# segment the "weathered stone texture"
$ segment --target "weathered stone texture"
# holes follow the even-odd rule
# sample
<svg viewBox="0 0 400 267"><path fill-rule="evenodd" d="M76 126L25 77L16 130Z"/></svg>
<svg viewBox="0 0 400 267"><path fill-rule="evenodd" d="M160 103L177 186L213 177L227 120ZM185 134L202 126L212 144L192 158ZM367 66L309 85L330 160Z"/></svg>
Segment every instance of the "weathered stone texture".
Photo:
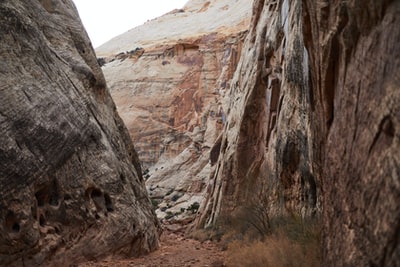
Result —
<svg viewBox="0 0 400 267"><path fill-rule="evenodd" d="M400 167L399 124L400 106L399 53L400 49L399 16L400 1L279 1L257 0L254 5L252 22L237 70L231 83L231 96L227 119L221 139L215 145L220 148L215 175L210 180L208 201L202 205L199 226L213 224L222 216L233 213L240 207L267 193L270 213L290 213L305 217L323 217L323 266L399 266L400 183L399 178Z"/></svg>
<svg viewBox="0 0 400 267"><path fill-rule="evenodd" d="M133 256L155 249L158 245L158 223L145 189L137 156L127 131L116 111L115 106L106 87L106 83L88 38L79 19L77 11L71 1L7 1L0 2L0 96L0 266L12 266L67 265L108 256Z"/></svg>
<svg viewBox="0 0 400 267"><path fill-rule="evenodd" d="M320 214L320 159L315 156L319 149L319 144L313 144L312 126L319 122L312 119L312 108L309 104L310 100L310 90L308 76L308 58L302 35L302 6L300 1L256 1L253 10L252 24L244 46L242 56L231 84L231 96L227 122L224 129L217 169L210 185L211 194L208 199L208 203L202 207L202 218L198 221L202 225L214 224L220 214L231 214L239 207L262 198L261 195L268 194L270 213L289 213L307 216L314 216Z"/></svg>
<svg viewBox="0 0 400 267"><path fill-rule="evenodd" d="M306 43L313 56L311 60L312 86L317 107L317 112L324 114L321 127L326 135L324 142L323 181L324 228L323 232L324 266L400 266L400 179L400 147L399 143L400 111L400 27L400 1L336 1L328 5L323 1L306 1L304 9L305 24L309 25L309 30L305 33Z"/></svg>

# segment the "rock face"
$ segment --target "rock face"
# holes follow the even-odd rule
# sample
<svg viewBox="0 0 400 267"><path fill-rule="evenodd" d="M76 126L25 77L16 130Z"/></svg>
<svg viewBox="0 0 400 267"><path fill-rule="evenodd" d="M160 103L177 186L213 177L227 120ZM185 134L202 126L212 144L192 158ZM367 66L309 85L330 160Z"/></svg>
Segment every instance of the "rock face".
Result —
<svg viewBox="0 0 400 267"><path fill-rule="evenodd" d="M127 126L136 146L147 179L146 183L153 201L159 208L157 212L160 218L185 219L195 211L181 212L196 202L200 203L203 199L210 174L215 167L210 155L211 148L220 134L226 119L225 115L227 104L229 100L228 89L239 59L245 34L250 21L252 1L240 1L225 0L221 1L189 1L183 9L173 11L115 38L97 49L96 53L106 63L103 67L106 79L120 114Z"/></svg>
<svg viewBox="0 0 400 267"><path fill-rule="evenodd" d="M75 8L71 1L44 0L40 1L5 1L0 2L0 78L2 82L0 89L0 221L0 266L13 266L69 265L106 256L133 256L155 249L158 245L158 224L145 188L137 156L125 127L106 88L106 83L88 38L82 26Z"/></svg>
<svg viewBox="0 0 400 267"><path fill-rule="evenodd" d="M271 213L284 213L297 214L303 218L323 216L323 266L398 266L400 257L399 237L400 199L400 148L399 144L400 92L399 66L400 62L399 1L279 1L257 0L254 4L252 22L242 52L241 58L230 87L230 101L222 137L215 145L217 159L215 175L210 178L207 201L202 204L198 225L205 226L212 224L225 215L234 213L239 207L268 195L268 208Z"/></svg>
<svg viewBox="0 0 400 267"><path fill-rule="evenodd" d="M315 119L311 104L312 96L309 79L308 53L304 45L302 30L302 1L256 1L254 5L252 23L242 51L242 56L232 81L230 91L231 98L229 103L227 120L220 143L216 145L219 151L216 171L209 186L210 195L207 199L207 203L203 205L199 224L207 226L215 223L219 217L234 213L238 208L268 196L266 208L270 209L269 213L286 213L311 216L315 216L321 213L321 172L320 143L315 142L313 127L320 122Z"/></svg>
<svg viewBox="0 0 400 267"><path fill-rule="evenodd" d="M324 266L400 266L400 260L400 142L400 80L399 76L400 66L400 1L353 1L339 2L326 5L325 1L306 1L304 8L305 25L304 36L310 56L311 82L315 105L315 113L323 114L320 126L313 131L322 134L324 158L322 162L323 170L323 229Z"/></svg>

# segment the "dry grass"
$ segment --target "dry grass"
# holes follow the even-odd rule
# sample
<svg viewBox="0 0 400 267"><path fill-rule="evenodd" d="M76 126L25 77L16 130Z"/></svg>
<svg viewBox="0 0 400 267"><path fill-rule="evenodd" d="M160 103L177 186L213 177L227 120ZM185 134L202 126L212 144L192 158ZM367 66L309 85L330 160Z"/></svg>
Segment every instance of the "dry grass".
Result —
<svg viewBox="0 0 400 267"><path fill-rule="evenodd" d="M228 267L256 267L260 266L265 267L271 266L276 267L309 267L320 266L320 228L318 223L312 222L303 222L294 218L279 218L275 220L277 221L270 223L274 226L271 234L258 239L254 237L254 232L249 231L241 235L236 234L237 238L233 238L235 235L225 235L224 239L227 243L226 263Z"/></svg>
<svg viewBox="0 0 400 267"><path fill-rule="evenodd" d="M195 230L190 232L189 236L200 241L210 240L219 241L223 249L226 250L225 257L225 263L227 267L266 267L270 266L277 267L315 267L320 266L321 262L320 230L320 222L316 219L302 219L295 215L268 217L270 216L258 217L250 216L249 213L242 212L221 219L215 227L205 230Z"/></svg>
<svg viewBox="0 0 400 267"><path fill-rule="evenodd" d="M266 267L270 266L277 267L303 267L320 266L319 253L319 244L316 240L306 245L305 246L291 240L286 236L281 234L271 235L263 241L243 242L245 241L234 241L228 245L227 257L227 261L226 263L228 267Z"/></svg>
<svg viewBox="0 0 400 267"><path fill-rule="evenodd" d="M224 233L221 231L215 228L212 228L208 229L195 229L187 233L187 237L197 240L201 242L208 241L208 240L213 241L221 241L221 238Z"/></svg>

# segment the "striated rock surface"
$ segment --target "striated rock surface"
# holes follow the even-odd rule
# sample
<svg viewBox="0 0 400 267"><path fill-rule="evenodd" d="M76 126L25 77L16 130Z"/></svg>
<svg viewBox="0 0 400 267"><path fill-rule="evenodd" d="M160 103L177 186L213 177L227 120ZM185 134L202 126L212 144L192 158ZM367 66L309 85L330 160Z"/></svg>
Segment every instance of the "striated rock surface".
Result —
<svg viewBox="0 0 400 267"><path fill-rule="evenodd" d="M115 106L106 87L106 83L88 38L82 26L75 8L71 1L44 0L40 1L5 1L0 2L0 81L0 181L0 266L35 266L54 265L69 266L85 260L92 260L108 256L133 256L153 250L158 246L158 223L145 189L139 162L127 130L117 113Z"/></svg>
<svg viewBox="0 0 400 267"><path fill-rule="evenodd" d="M319 123L318 118L314 118L310 102L312 98L309 77L308 53L304 45L302 29L302 1L256 1L253 8L252 23L242 51L242 56L232 81L227 120L220 143L216 144L219 152L216 171L209 185L210 194L201 209L200 226L214 224L219 217L231 214L249 203L256 203L267 194L267 208L271 214L290 213L309 217L318 215L321 211L321 172L320 143L314 141L313 127Z"/></svg>
<svg viewBox="0 0 400 267"><path fill-rule="evenodd" d="M225 115L229 100L228 89L240 56L243 42L250 19L252 1L242 1L225 0L221 1L189 1L183 9L174 11L147 23L113 39L96 50L97 54L105 64L103 68L107 82L122 118L126 124L133 139L142 163L147 186L154 205L158 205L158 217L183 220L194 215L196 209L185 211L194 204L202 202L210 174L213 170L215 161L210 155L211 148L220 134L226 119Z"/></svg>
<svg viewBox="0 0 400 267"><path fill-rule="evenodd" d="M230 87L230 101L222 137L214 146L218 158L215 173L210 179L207 199L200 208L200 216L197 223L201 226L214 225L218 219L235 212L241 207L267 196L267 207L271 214L293 214L303 218L323 217L323 266L398 266L400 257L399 235L400 169L399 120L400 116L399 41L399 1L279 1L257 0L254 4L251 26L242 51L242 55Z"/></svg>
<svg viewBox="0 0 400 267"><path fill-rule="evenodd" d="M400 132L400 27L400 1L352 1L338 1L327 6L325 1L306 1L303 14L307 26L303 31L310 56L311 82L315 107L315 114L323 115L319 129L324 138L322 167L323 186L323 253L325 266L400 266L400 260Z"/></svg>

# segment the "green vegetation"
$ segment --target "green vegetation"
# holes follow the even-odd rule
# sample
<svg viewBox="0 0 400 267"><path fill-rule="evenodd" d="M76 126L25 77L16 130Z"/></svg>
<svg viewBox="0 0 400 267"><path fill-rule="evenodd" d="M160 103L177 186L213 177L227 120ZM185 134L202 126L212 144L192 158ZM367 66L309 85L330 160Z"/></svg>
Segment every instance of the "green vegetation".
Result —
<svg viewBox="0 0 400 267"><path fill-rule="evenodd" d="M197 213L198 210L200 206L201 205L197 202L192 203L186 210L187 210L187 211L192 213L193 214Z"/></svg>

